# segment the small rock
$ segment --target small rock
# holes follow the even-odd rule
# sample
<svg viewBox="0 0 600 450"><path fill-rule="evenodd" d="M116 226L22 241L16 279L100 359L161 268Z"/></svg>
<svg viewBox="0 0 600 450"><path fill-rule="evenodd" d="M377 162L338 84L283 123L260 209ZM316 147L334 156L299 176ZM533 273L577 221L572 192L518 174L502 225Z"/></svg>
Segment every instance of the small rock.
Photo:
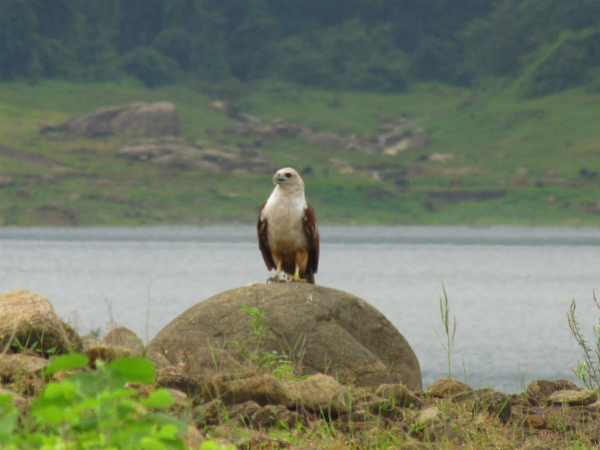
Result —
<svg viewBox="0 0 600 450"><path fill-rule="evenodd" d="M476 399L472 408L474 415L481 411L484 411L493 416L497 416L503 423L507 423L511 417L511 405L509 399L505 394L497 392Z"/></svg>
<svg viewBox="0 0 600 450"><path fill-rule="evenodd" d="M83 349L85 350L89 348L93 347L99 344L100 341L97 336L91 333L88 333L82 336L81 335L81 339L83 344Z"/></svg>
<svg viewBox="0 0 600 450"><path fill-rule="evenodd" d="M526 391L529 396L534 398L541 404L545 404L547 400L555 391L562 390L577 390L578 388L575 384L567 380L548 381L546 380L535 380L530 383Z"/></svg>
<svg viewBox="0 0 600 450"><path fill-rule="evenodd" d="M421 410L415 419L415 422L419 425L434 425L442 422L442 414L440 410L435 406L429 407Z"/></svg>
<svg viewBox="0 0 600 450"><path fill-rule="evenodd" d="M600 401L597 401L593 403L589 405L588 405L586 409L593 411L600 411Z"/></svg>
<svg viewBox="0 0 600 450"><path fill-rule="evenodd" d="M319 414L328 415L332 414L337 416L349 412L349 404L350 390L339 383L332 377L322 374L316 374L304 380L298 381L287 381L286 386L291 400L291 404L300 409L305 408L312 412Z"/></svg>
<svg viewBox="0 0 600 450"><path fill-rule="evenodd" d="M416 395L403 384L399 383L395 384L386 384L382 385L377 389L376 393L384 399L391 400L397 405L402 407L415 406L421 406L422 402Z"/></svg>
<svg viewBox="0 0 600 450"><path fill-rule="evenodd" d="M598 395L595 391L587 389L579 389L577 390L563 390L557 391L548 397L547 402L550 404L565 404L572 406L580 405L585 406L589 405L597 401Z"/></svg>
<svg viewBox="0 0 600 450"><path fill-rule="evenodd" d="M14 355L0 355L0 378L3 380L17 380L21 377L26 376L41 376L42 372L48 364L48 359L20 354L16 354Z"/></svg>
<svg viewBox="0 0 600 450"><path fill-rule="evenodd" d="M192 411L192 416L196 425L200 428L203 428L207 426L216 425L220 424L226 417L226 407L219 398L208 403L203 404L194 408Z"/></svg>
<svg viewBox="0 0 600 450"><path fill-rule="evenodd" d="M527 416L526 417L524 421L524 425L532 428L539 429L543 429L547 427L547 421L543 414L531 414Z"/></svg>
<svg viewBox="0 0 600 450"><path fill-rule="evenodd" d="M204 396L205 401L209 401L217 398L221 399L226 405L230 405L250 401L254 401L262 406L270 404L279 405L286 405L290 403L290 399L281 380L278 379L271 375L257 375L251 373L223 374L214 377L205 385Z"/></svg>
<svg viewBox="0 0 600 450"><path fill-rule="evenodd" d="M72 349L71 342L63 321L58 318L51 303L44 297L25 290L18 290L0 295L0 342L16 347L13 341L17 340L21 346L26 346L44 352L50 351L54 354L69 353ZM80 341L74 343L75 349L81 345Z"/></svg>
<svg viewBox="0 0 600 450"><path fill-rule="evenodd" d="M454 379L450 378L441 378L431 385L428 389L428 394L434 397L442 398L448 396L453 396L465 392L473 390L471 386Z"/></svg>
<svg viewBox="0 0 600 450"><path fill-rule="evenodd" d="M131 350L126 348L104 344L101 342L93 347L88 348L84 351L84 355L90 359L90 366L95 368L95 364L96 358L106 362L110 362L116 359L124 357L131 357L132 355Z"/></svg>
<svg viewBox="0 0 600 450"><path fill-rule="evenodd" d="M299 422L306 426L306 420L297 413L290 411L285 407L280 405L267 405L255 412L251 419L251 425L253 428L260 429L271 427L282 427L288 429L294 429Z"/></svg>
<svg viewBox="0 0 600 450"><path fill-rule="evenodd" d="M103 338L102 342L107 345L116 346L129 349L131 352L132 356L141 357L144 353L144 345L141 339L132 331L124 327L118 327L113 329Z"/></svg>
<svg viewBox="0 0 600 450"><path fill-rule="evenodd" d="M190 396L197 396L202 390L202 383L195 377L187 372L183 364L178 364L178 365L166 367L158 370L157 373L157 387L171 388L180 390Z"/></svg>

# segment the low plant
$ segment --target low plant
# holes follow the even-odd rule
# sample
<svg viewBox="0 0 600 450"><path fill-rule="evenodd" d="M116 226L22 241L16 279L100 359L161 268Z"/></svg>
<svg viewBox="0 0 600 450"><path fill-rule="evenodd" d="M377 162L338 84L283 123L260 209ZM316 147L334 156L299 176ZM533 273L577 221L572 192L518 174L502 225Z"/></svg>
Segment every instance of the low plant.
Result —
<svg viewBox="0 0 600 450"><path fill-rule="evenodd" d="M294 368L291 360L287 354L281 353L264 351L262 347L266 338L267 327L263 325L265 317L265 313L261 311L256 307L250 307L246 304L243 304L243 311L249 318L252 328L253 333L258 337L258 342L256 347L250 356L252 363L257 365L259 373L269 369L273 376L282 379L288 379L293 377Z"/></svg>
<svg viewBox="0 0 600 450"><path fill-rule="evenodd" d="M448 298L443 282L442 287L444 296L439 298L440 313L446 337L445 342L443 341L441 335L434 326L434 330L439 340L447 355L448 373L448 378L451 378L451 356L454 346L454 342L456 331L456 317L454 316L452 320L452 326L450 326Z"/></svg>
<svg viewBox="0 0 600 450"><path fill-rule="evenodd" d="M594 338L593 349L589 346L582 333L575 314L576 308L576 301L572 300L569 311L567 315L569 326L578 344L583 349L583 362L578 360L578 365L573 370L578 379L587 387L591 389L600 389L600 322L593 328ZM593 292L593 300L600 311L600 305L596 297L595 292Z"/></svg>
<svg viewBox="0 0 600 450"><path fill-rule="evenodd" d="M154 366L150 361L140 358L121 358L107 364L96 361L97 370L88 369L89 358L78 354L70 354L52 358L43 375L49 376L59 372L76 371L62 381L49 383L42 394L32 402L30 414L25 418L14 408L10 394L0 396L0 443L5 450L30 449L56 450L81 449L130 449L151 450L186 449L183 438L188 428L186 424L165 414L164 410L175 404L172 396L166 389L156 389L145 398L126 383L153 384L155 376ZM203 445L202 450L215 448Z"/></svg>

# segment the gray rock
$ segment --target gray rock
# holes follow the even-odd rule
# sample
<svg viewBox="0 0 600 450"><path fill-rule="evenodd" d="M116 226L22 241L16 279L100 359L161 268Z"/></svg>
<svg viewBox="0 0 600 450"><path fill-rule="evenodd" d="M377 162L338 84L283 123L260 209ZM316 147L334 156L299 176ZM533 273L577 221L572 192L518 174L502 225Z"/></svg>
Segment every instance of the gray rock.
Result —
<svg viewBox="0 0 600 450"><path fill-rule="evenodd" d="M510 419L512 414L511 408L511 404L508 397L504 394L499 392L494 392L492 394L477 398L474 403L472 409L474 414L484 411L493 416L497 416L503 423L507 423Z"/></svg>
<svg viewBox="0 0 600 450"><path fill-rule="evenodd" d="M376 393L382 397L383 399L390 400L396 405L403 407L413 406L417 407L422 405L422 401L410 390L404 385L400 383L390 385L386 384L382 385L377 389Z"/></svg>
<svg viewBox="0 0 600 450"><path fill-rule="evenodd" d="M542 405L546 403L548 399L554 392L562 390L577 390L578 388L576 385L568 380L549 381L545 380L534 380L529 385L526 392L531 397L538 401Z"/></svg>
<svg viewBox="0 0 600 450"><path fill-rule="evenodd" d="M196 425L201 429L207 426L216 425L220 424L225 419L227 412L225 405L220 399L216 399L210 402L195 407L192 411L192 416Z"/></svg>
<svg viewBox="0 0 600 450"><path fill-rule="evenodd" d="M161 136L181 136L181 123L174 104L167 102L152 103L138 102L126 105L101 109L86 115L74 117L62 124L54 127L46 126L39 131L44 134L51 133L54 137L57 132L63 132L67 138L91 138L112 135Z"/></svg>
<svg viewBox="0 0 600 450"><path fill-rule="evenodd" d="M34 349L43 353L50 352L54 354L63 354L82 347L78 335L68 332L64 322L56 316L53 306L45 297L23 290L18 290L0 295L0 340L3 345L20 346ZM18 340L18 345L14 341Z"/></svg>
<svg viewBox="0 0 600 450"><path fill-rule="evenodd" d="M34 356L30 356L22 354L17 354L13 355L0 355L0 378L3 380L18 380L24 376L34 377L35 376L41 376L43 371L48 364L48 360L44 358Z"/></svg>
<svg viewBox="0 0 600 450"><path fill-rule="evenodd" d="M129 349L131 352L131 356L140 357L144 354L144 345L142 340L132 331L124 327L118 327L111 330L101 341L103 344L121 347Z"/></svg>
<svg viewBox="0 0 600 450"><path fill-rule="evenodd" d="M109 345L99 342L99 343L84 350L83 354L89 358L91 367L95 367L95 361L99 359L106 362L110 362L116 359L124 357L130 357L134 356L131 350L127 348L118 346Z"/></svg>
<svg viewBox="0 0 600 450"><path fill-rule="evenodd" d="M590 405L598 400L598 395L595 391L587 389L579 389L575 390L562 390L556 391L548 397L547 402L550 404L566 404L570 406L577 406L575 405L584 406Z"/></svg>
<svg viewBox="0 0 600 450"><path fill-rule="evenodd" d="M243 363L231 341L244 344L250 352L258 347L258 337L253 333L249 318L243 312L242 306L246 304L259 309L265 314L264 326L268 329L261 350L287 354L301 365L304 374L328 373L344 384L352 383L358 386L377 387L382 384L401 382L414 391L421 390L421 375L418 361L413 351L405 339L383 315L363 300L341 291L303 283L288 283L284 284L257 284L224 292L192 307L171 322L149 343L148 347L165 355L170 361L175 362L179 352L191 355L198 347L213 347L226 350Z"/></svg>
<svg viewBox="0 0 600 450"><path fill-rule="evenodd" d="M442 414L440 410L436 406L432 406L421 410L415 419L415 422L420 425L432 425L441 423L442 419Z"/></svg>
<svg viewBox="0 0 600 450"><path fill-rule="evenodd" d="M183 364L177 364L177 365L165 367L157 370L157 379L156 383L158 387L176 389L185 393L191 397L196 396L202 392L203 383L195 377L186 372Z"/></svg>
<svg viewBox="0 0 600 450"><path fill-rule="evenodd" d="M442 398L448 396L453 396L464 392L474 390L470 386L457 380L450 378L441 378L432 384L428 389L428 394L434 397L438 397Z"/></svg>
<svg viewBox="0 0 600 450"><path fill-rule="evenodd" d="M333 377L321 374L316 374L304 380L286 382L287 391L291 399L290 405L300 410L306 409L314 413L326 416L332 415L337 416L350 412L351 401L351 392L349 388L341 385Z"/></svg>
<svg viewBox="0 0 600 450"><path fill-rule="evenodd" d="M283 384L280 380L270 375L256 375L253 373L223 374L213 377L206 385L204 391L204 397L205 401L209 401L219 398L225 405L232 405L252 401L257 403L262 406L270 404L273 405L286 405L290 403L290 398L287 393Z"/></svg>

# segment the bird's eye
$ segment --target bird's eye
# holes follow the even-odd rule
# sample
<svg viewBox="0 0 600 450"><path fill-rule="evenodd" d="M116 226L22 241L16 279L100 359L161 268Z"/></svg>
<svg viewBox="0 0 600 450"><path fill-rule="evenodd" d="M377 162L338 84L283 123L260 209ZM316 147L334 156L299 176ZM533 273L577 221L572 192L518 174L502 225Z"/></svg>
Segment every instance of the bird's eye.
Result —
<svg viewBox="0 0 600 450"><path fill-rule="evenodd" d="M291 178L292 174L291 173L287 173L285 174L286 178Z"/></svg>

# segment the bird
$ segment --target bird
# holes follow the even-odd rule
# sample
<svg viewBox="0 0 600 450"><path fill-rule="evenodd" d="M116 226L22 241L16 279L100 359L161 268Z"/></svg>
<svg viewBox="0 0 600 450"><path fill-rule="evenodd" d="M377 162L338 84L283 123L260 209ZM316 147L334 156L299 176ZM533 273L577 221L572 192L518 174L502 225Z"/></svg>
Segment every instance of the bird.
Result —
<svg viewBox="0 0 600 450"><path fill-rule="evenodd" d="M298 172L290 167L277 170L273 178L274 190L268 199L264 202L259 211L257 227L259 246L265 263L269 271L276 268L276 275L267 281L281 281L282 276L287 281L304 281L311 284L315 284L314 275L318 271L319 249L319 232L314 209L306 202L305 195L304 183Z"/></svg>

